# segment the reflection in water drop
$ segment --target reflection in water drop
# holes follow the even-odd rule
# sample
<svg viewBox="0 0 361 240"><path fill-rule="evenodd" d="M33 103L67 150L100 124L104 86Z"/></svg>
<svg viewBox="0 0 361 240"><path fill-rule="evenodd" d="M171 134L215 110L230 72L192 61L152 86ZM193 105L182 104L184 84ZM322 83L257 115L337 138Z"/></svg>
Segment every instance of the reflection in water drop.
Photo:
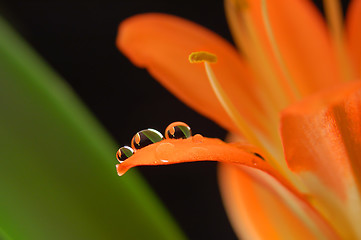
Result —
<svg viewBox="0 0 361 240"><path fill-rule="evenodd" d="M134 153L133 149L128 146L126 146L119 148L119 149L116 154L116 156L117 160L121 163L125 160L133 155Z"/></svg>
<svg viewBox="0 0 361 240"><path fill-rule="evenodd" d="M154 143L159 142L164 139L162 134L156 130L152 129L146 129L141 131L140 131L134 135L134 136L131 141L131 145L134 151L138 150L149 145Z"/></svg>
<svg viewBox="0 0 361 240"><path fill-rule="evenodd" d="M192 133L190 127L186 124L182 122L174 122L167 127L165 131L165 137L168 139L186 139L190 137L191 137Z"/></svg>

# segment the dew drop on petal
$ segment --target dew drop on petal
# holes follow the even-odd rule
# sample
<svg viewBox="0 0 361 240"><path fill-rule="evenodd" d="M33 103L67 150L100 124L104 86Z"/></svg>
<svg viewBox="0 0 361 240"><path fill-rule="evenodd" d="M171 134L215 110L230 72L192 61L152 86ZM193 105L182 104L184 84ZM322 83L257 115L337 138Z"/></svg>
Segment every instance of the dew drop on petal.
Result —
<svg viewBox="0 0 361 240"><path fill-rule="evenodd" d="M203 141L204 140L202 135L198 134L195 134L197 135L193 136L192 141L195 143L202 143Z"/></svg>
<svg viewBox="0 0 361 240"><path fill-rule="evenodd" d="M117 160L121 163L125 160L130 157L134 154L134 150L130 147L129 146L125 146L120 148L119 149L116 154L116 156Z"/></svg>
<svg viewBox="0 0 361 240"><path fill-rule="evenodd" d="M192 133L190 127L186 124L182 122L174 122L167 127L165 131L165 138L168 139L186 139L192 136Z"/></svg>
<svg viewBox="0 0 361 240"><path fill-rule="evenodd" d="M147 129L140 131L134 135L134 136L131 141L131 145L134 151L138 150L149 145L154 143L159 142L164 139L163 135L161 133L156 130L152 129Z"/></svg>

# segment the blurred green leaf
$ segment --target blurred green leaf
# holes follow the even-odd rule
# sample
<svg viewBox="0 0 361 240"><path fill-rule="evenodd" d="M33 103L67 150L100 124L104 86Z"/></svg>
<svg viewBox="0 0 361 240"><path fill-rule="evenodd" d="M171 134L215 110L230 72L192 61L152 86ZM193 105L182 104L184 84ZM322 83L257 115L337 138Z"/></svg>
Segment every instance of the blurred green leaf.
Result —
<svg viewBox="0 0 361 240"><path fill-rule="evenodd" d="M63 239L183 239L184 236L139 175L133 169L122 178L116 175L114 158L117 148L115 144L98 123L80 102L69 88L21 39L0 17L0 223L0 227L13 239Z"/></svg>
<svg viewBox="0 0 361 240"><path fill-rule="evenodd" d="M0 228L0 240L11 240L9 236Z"/></svg>

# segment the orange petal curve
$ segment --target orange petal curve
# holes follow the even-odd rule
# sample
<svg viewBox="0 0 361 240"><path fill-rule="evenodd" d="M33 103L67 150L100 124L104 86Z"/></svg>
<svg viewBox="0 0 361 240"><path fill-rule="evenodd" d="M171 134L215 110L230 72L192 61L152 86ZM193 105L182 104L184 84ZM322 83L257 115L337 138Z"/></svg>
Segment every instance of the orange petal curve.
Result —
<svg viewBox="0 0 361 240"><path fill-rule="evenodd" d="M206 138L198 134L188 139L166 139L137 150L135 154L127 159L123 162L117 165L118 174L122 175L131 168L137 166L151 165L151 166L172 164L196 161L217 161L228 164L235 167L244 174L251 178L261 188L276 194L281 192L280 198L286 197L286 201L291 207L295 205L295 201L302 204L301 211L293 207L285 211L287 216L294 221L295 226L302 226L299 228L305 231L302 236L315 236L325 235L332 239L337 239L333 231L316 211L308 204L307 199L301 194L280 175L265 161L257 148L247 144L235 143L226 143L218 139ZM234 181L230 179L225 185L233 185ZM264 204L268 204L258 199L254 199L257 203ZM278 208L284 203L281 201L281 205L277 204ZM307 225L302 225L305 220Z"/></svg>
<svg viewBox="0 0 361 240"><path fill-rule="evenodd" d="M284 215L293 221L290 225L297 228L297 233L301 236L327 236L328 239L337 239L336 235L321 216L312 208L303 194L301 194L280 175L265 161L257 148L247 144L235 143L226 143L218 139L206 138L198 134L188 139L166 139L156 143L147 146L137 151L134 155L117 165L118 174L122 175L132 167L148 165L155 166L197 161L218 161L237 168L237 175L240 172L251 179L251 181L261 189L265 190L273 194L280 194L271 207L277 206L280 210L285 212ZM237 179L229 179L231 175L226 174L228 179L222 184L228 186L238 185ZM252 195L252 199L256 202L261 204L270 205L258 197ZM248 194L252 194L253 189L249 189L245 186L244 190ZM241 187L233 194L238 195L237 191L243 191ZM286 201L289 207L282 207ZM239 199L235 195L232 200ZM252 207L256 212L260 211ZM290 230L286 232L296 233ZM250 198L245 198L249 202ZM282 232L277 232L277 234L282 234ZM284 196L285 200L281 200ZM294 207L296 203L297 207Z"/></svg>
<svg viewBox="0 0 361 240"><path fill-rule="evenodd" d="M260 149L247 143L225 143L219 139L203 137L202 135L197 134L187 139L165 139L159 142L154 143L136 151L136 153L124 161L116 166L119 177L124 174L131 168L138 166L150 166L165 165L189 162L202 161L215 161L239 165L243 165L258 169L267 173L277 179L295 195L302 197L296 189L263 158L264 154Z"/></svg>
<svg viewBox="0 0 361 240"><path fill-rule="evenodd" d="M326 25L316 8L309 0L294 0L290 1L278 0L267 0L267 6L270 23L274 36L283 58L292 78L296 83L302 95L308 95L327 86L340 82L340 72L338 68L336 57ZM262 13L262 0L248 1L248 6L246 9L228 8L229 15L242 15L245 11L249 11L256 30L258 34L265 52L271 62L273 69L277 69L279 75L280 73L278 65L273 55L263 20ZM242 21L242 19L230 18L230 23L231 27L238 26L242 26L244 22L231 22L234 21ZM232 2L232 0L227 0L227 2ZM234 34L236 38L238 34ZM250 47L249 45L244 47Z"/></svg>
<svg viewBox="0 0 361 240"><path fill-rule="evenodd" d="M188 58L189 54L196 51L206 51L217 55L218 61L211 65L224 89L243 116L250 122L254 122L251 114L244 109L245 102L259 110L258 101L255 91L257 90L247 67L235 49L227 42L216 34L196 24L181 18L165 14L155 13L150 13L133 16L120 24L116 43L119 49L137 66L146 68L150 73L154 77L171 92L193 109L215 121L222 126L232 132L239 132L218 101L208 81L203 65L189 63Z"/></svg>
<svg viewBox="0 0 361 240"><path fill-rule="evenodd" d="M294 0L290 1L274 0L267 0L268 9L270 21L274 34L282 55L293 78L299 87L301 92L305 95L315 92L323 88L341 81L336 58L329 34L321 15L309 0ZM265 45L269 45L265 31L261 13L261 0L251 1L252 5L250 7L257 29L261 30L260 33ZM270 47L266 48L269 52Z"/></svg>
<svg viewBox="0 0 361 240"><path fill-rule="evenodd" d="M361 236L361 232L355 224L360 221L361 210L357 208L360 206L361 156L359 149L361 149L361 82L357 81L333 87L310 97L290 107L283 112L281 118L281 133L287 162L290 168L303 179L314 199L313 204L323 213L325 217L333 222L335 227L346 238Z"/></svg>
<svg viewBox="0 0 361 240"><path fill-rule="evenodd" d="M204 137L199 134L197 134L187 139L166 139L156 143L147 146L139 150L137 150L135 154L127 159L123 162L117 165L117 171L120 176L124 174L128 170L133 167L140 166L150 166L175 164L179 163L201 161L215 161L238 164L243 164L248 166L257 167L263 171L268 172L278 177L278 174L265 162L259 149L256 148L247 144L233 143L226 143L218 139Z"/></svg>
<svg viewBox="0 0 361 240"><path fill-rule="evenodd" d="M248 167L239 167L227 164L221 164L219 171L219 180L221 191L225 206L234 229L240 238L251 239L281 239L285 240L292 239L340 239L331 227L307 204L301 200L296 198L281 186L268 175L264 173ZM302 212L305 219L301 220L299 216L294 213L295 209ZM259 178L263 180L261 184ZM292 201L292 205L288 204Z"/></svg>

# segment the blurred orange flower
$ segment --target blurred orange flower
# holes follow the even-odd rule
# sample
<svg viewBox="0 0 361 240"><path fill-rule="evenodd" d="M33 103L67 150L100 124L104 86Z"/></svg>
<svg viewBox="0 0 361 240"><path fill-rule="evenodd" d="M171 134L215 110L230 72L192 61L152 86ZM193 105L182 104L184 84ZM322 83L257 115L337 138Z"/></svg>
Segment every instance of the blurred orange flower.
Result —
<svg viewBox="0 0 361 240"><path fill-rule="evenodd" d="M133 156L117 166L118 173L122 176L129 168L140 165L159 165L195 161L219 161L219 181L225 205L236 233L246 239L361 239L361 206L360 202L361 182L361 81L356 81L361 75L361 0L351 1L344 25L339 1L333 0L324 1L328 26L313 4L306 0L256 0L252 1L226 0L225 7L229 24L239 51L216 34L194 23L171 15L151 13L134 16L121 23L116 45L135 65L145 68L165 87L189 106L218 123L230 132L231 144L197 135L187 139L166 139L138 150ZM193 64L201 61L205 64Z"/></svg>

